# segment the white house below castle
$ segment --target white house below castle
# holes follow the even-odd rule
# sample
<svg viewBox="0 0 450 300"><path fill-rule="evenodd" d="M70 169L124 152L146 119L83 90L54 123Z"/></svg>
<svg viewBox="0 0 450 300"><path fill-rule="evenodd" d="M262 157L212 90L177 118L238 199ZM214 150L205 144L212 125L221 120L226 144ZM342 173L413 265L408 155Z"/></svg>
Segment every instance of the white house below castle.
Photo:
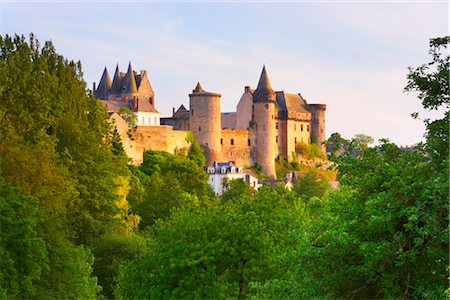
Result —
<svg viewBox="0 0 450 300"><path fill-rule="evenodd" d="M217 196L221 197L226 189L225 185L226 181L239 179L244 181L250 186L256 190L258 190L261 185L258 183L258 179L254 176L250 170L242 169L244 168L236 166L231 162L221 162L219 163L215 162L214 165L207 168L207 172L209 176L208 182L212 187Z"/></svg>

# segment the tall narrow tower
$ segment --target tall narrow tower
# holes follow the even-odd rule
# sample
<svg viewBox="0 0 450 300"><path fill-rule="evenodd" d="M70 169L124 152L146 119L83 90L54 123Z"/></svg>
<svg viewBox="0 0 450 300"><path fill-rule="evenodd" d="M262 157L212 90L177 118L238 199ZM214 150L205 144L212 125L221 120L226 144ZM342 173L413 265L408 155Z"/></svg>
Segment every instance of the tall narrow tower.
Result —
<svg viewBox="0 0 450 300"><path fill-rule="evenodd" d="M309 104L308 107L312 114L311 125L311 139L312 141L316 140L319 147L322 152L326 154L326 147L322 143L326 140L325 135L325 118L326 104Z"/></svg>
<svg viewBox="0 0 450 300"><path fill-rule="evenodd" d="M199 82L191 94L189 94L190 100L190 117L189 115L190 128L193 134L194 139L198 142L203 149L206 157L206 162L208 166L212 165L216 161L220 161L221 155L221 146L220 142L221 138L221 124L220 101L221 94L204 91Z"/></svg>
<svg viewBox="0 0 450 300"><path fill-rule="evenodd" d="M276 95L271 86L266 70L264 65L257 88L253 94L254 117L256 134L256 142L255 146L256 150L256 160L262 167L263 172L272 178L276 177L275 165L276 151L275 147L276 133L275 108Z"/></svg>

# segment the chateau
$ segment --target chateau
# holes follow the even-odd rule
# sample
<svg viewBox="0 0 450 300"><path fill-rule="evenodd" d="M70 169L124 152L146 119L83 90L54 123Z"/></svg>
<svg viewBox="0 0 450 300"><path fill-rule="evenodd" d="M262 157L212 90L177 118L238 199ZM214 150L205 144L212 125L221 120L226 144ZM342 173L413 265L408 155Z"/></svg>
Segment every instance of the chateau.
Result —
<svg viewBox="0 0 450 300"><path fill-rule="evenodd" d="M296 144L302 142L307 143L316 142L324 152L326 150L322 144L325 139L325 104L308 104L301 94L293 94L273 90L265 66L264 66L256 89L246 86L237 106L236 112L220 113L220 93L205 91L199 83L189 95L189 110L182 105L168 118L160 118L155 106L155 95L144 70L137 74L133 71L130 63L127 73L120 73L117 65L112 83L106 68L105 69L95 94L108 109L116 125L126 152L137 163L142 162L142 153L149 149L175 152L189 147L188 136L190 131L193 137L203 149L207 160L207 165L211 166L216 162L230 161L239 166L261 165L263 171L271 177L275 177L275 158L281 155L290 160L295 153ZM121 107L126 107L134 111L138 118L137 126L132 129L132 137L128 133L128 126L118 113Z"/></svg>

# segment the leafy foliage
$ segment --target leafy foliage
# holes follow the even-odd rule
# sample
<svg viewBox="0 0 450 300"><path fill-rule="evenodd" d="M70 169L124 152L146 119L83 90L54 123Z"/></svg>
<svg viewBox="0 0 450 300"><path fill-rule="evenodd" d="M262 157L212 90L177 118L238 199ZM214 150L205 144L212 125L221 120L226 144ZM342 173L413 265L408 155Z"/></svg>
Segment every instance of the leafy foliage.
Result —
<svg viewBox="0 0 450 300"><path fill-rule="evenodd" d="M296 144L296 153L300 154L304 157L308 159L318 158L322 159L326 159L326 155L322 152L321 151L317 144L309 144L301 142Z"/></svg>

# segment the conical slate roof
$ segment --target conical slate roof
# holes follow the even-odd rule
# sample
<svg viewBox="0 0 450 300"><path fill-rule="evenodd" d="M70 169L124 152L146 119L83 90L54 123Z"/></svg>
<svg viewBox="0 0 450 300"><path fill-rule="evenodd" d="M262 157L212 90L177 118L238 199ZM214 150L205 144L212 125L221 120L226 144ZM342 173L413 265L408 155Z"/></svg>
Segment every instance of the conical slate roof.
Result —
<svg viewBox="0 0 450 300"><path fill-rule="evenodd" d="M193 89L193 93L204 92L204 91L199 82L198 82L194 90Z"/></svg>
<svg viewBox="0 0 450 300"><path fill-rule="evenodd" d="M263 68L259 81L257 88L254 92L253 95L253 101L256 102L275 102L276 98L274 90L273 91L266 69L264 64Z"/></svg>
<svg viewBox="0 0 450 300"><path fill-rule="evenodd" d="M112 85L111 88L111 92L114 93L120 93L122 90L122 78L120 77L118 64L117 63L115 73L113 79Z"/></svg>
<svg viewBox="0 0 450 300"><path fill-rule="evenodd" d="M101 100L107 99L108 92L110 89L112 85L111 79L106 67L105 68L98 86L96 92L95 90L95 94L98 99L103 99Z"/></svg>
<svg viewBox="0 0 450 300"><path fill-rule="evenodd" d="M128 68L128 70L124 78L123 87L123 92L128 93L137 93L137 88L134 71L132 69L131 63L130 61Z"/></svg>

